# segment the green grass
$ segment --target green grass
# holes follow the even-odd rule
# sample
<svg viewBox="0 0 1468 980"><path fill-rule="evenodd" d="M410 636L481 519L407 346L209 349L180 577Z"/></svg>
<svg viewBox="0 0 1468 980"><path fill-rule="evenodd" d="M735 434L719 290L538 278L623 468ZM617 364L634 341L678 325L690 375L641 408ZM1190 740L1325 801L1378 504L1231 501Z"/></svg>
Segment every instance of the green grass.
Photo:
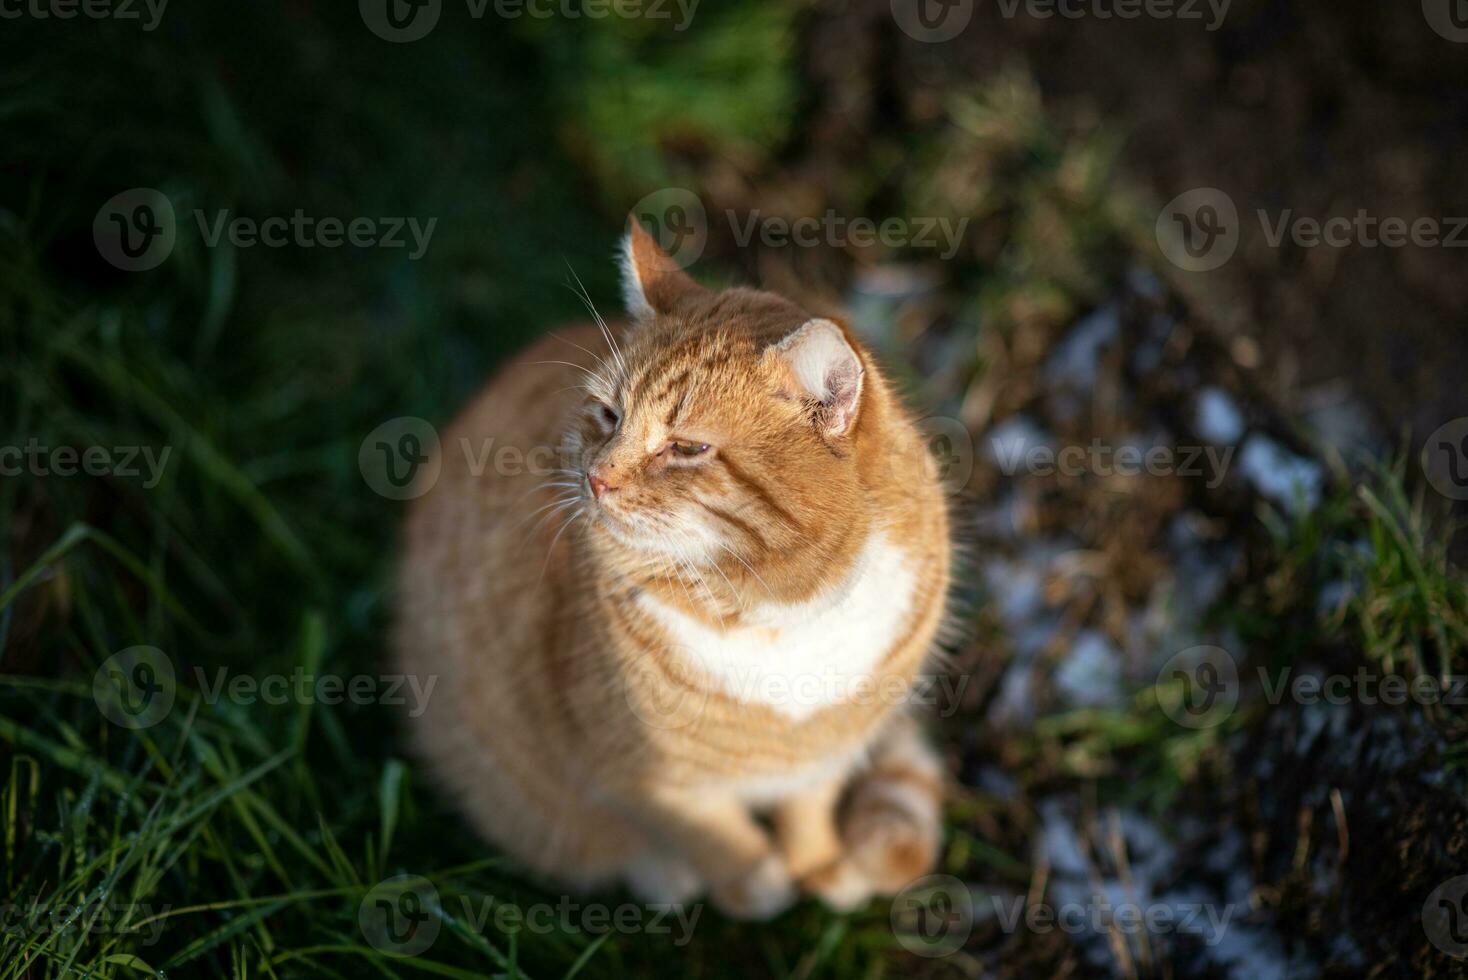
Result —
<svg viewBox="0 0 1468 980"><path fill-rule="evenodd" d="M1277 551L1283 556L1276 578L1280 590L1303 589L1293 601L1321 606L1319 588L1331 582L1345 585L1343 596L1329 595L1321 616L1322 640L1350 649L1354 658L1381 675L1432 681L1445 700L1423 704L1422 709L1453 746L1454 766L1461 770L1468 759L1462 752L1462 737L1468 733L1468 717L1452 679L1468 676L1468 579L1449 561L1449 544L1460 525L1448 519L1422 491L1411 495L1406 487L1406 456L1390 466L1380 466L1371 477L1343 490L1315 512L1291 527L1275 526Z"/></svg>

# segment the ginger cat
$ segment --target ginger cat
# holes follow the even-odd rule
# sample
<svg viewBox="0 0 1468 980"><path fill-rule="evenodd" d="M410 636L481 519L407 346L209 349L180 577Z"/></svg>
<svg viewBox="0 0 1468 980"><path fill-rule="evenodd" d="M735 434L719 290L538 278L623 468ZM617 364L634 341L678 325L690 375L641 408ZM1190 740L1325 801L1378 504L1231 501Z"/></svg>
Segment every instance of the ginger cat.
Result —
<svg viewBox="0 0 1468 980"><path fill-rule="evenodd" d="M843 910L901 888L933 866L941 838L941 766L905 708L916 672L934 648L949 585L950 543L945 502L924 445L873 358L842 326L770 293L746 289L706 290L685 274L634 220L623 247L624 293L633 322L623 330L594 324L546 338L503 369L444 433L441 477L411 508L400 580L396 650L401 671L440 676L436 697L412 724L415 746L482 836L534 869L583 890L623 881L645 902L681 902L706 892L727 915L757 919L776 915L804 890ZM489 441L559 465L550 472L475 472L469 461Z"/></svg>

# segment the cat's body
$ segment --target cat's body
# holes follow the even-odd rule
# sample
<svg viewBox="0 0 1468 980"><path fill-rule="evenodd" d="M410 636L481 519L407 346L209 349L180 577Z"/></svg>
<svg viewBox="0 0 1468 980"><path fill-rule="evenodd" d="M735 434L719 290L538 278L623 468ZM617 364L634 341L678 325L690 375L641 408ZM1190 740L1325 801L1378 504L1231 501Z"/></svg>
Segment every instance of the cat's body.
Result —
<svg viewBox="0 0 1468 980"><path fill-rule="evenodd" d="M584 888L624 880L649 901L681 901L706 888L730 913L764 917L784 907L800 884L841 906L899 887L931 866L937 844L940 771L903 707L944 615L949 569L948 529L943 498L909 418L871 361L833 322L813 319L785 300L750 290L707 292L682 275L635 226L628 244L629 299L637 320L612 351L593 325L545 339L503 370L442 436L442 473L408 519L397 647L402 670L439 677L435 698L414 725L416 744L481 833L533 867ZM504 446L528 453L525 467L491 464L475 476L475 459L505 460ZM773 813L773 835L753 818L761 810Z"/></svg>

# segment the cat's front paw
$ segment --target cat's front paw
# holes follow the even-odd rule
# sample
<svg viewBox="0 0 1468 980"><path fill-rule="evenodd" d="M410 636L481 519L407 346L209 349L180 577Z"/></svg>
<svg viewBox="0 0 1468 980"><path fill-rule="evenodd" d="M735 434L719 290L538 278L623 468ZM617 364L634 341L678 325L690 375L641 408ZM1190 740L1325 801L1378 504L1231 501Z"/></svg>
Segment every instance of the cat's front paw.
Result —
<svg viewBox="0 0 1468 980"><path fill-rule="evenodd" d="M858 797L843 827L845 851L841 856L802 877L799 884L804 891L817 897L829 908L839 913L852 912L862 907L875 895L892 895L930 871L936 862L941 833L936 813L925 814Z"/></svg>
<svg viewBox="0 0 1468 980"><path fill-rule="evenodd" d="M680 905L693 899L703 888L703 881L689 862L676 857L650 851L639 856L627 869L626 876L629 888L639 900L652 905Z"/></svg>
<svg viewBox="0 0 1468 980"><path fill-rule="evenodd" d="M936 800L921 794L892 793L893 799L884 799L881 792L855 798L843 828L846 853L843 859L868 883L872 892L885 895L895 894L913 881L932 871L937 862L942 830Z"/></svg>
<svg viewBox="0 0 1468 980"><path fill-rule="evenodd" d="M802 878L800 884L804 891L817 897L831 910L840 913L852 912L864 906L873 895L874 889L866 874L849 859L843 856L810 873Z"/></svg>
<svg viewBox="0 0 1468 980"><path fill-rule="evenodd" d="M711 895L715 906L730 917L751 920L768 920L785 910L794 900L797 894L796 886L782 858L776 854L769 854L748 870L734 879L716 886Z"/></svg>

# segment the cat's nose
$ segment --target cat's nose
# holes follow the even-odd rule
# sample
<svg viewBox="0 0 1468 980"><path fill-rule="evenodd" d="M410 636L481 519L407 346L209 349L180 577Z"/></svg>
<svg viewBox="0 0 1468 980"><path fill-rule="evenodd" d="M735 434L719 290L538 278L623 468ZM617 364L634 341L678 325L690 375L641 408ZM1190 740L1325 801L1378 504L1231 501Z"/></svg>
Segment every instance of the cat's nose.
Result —
<svg viewBox="0 0 1468 980"><path fill-rule="evenodd" d="M595 499L599 500L607 491L616 489L615 485L608 483L599 467L588 472L587 479Z"/></svg>

